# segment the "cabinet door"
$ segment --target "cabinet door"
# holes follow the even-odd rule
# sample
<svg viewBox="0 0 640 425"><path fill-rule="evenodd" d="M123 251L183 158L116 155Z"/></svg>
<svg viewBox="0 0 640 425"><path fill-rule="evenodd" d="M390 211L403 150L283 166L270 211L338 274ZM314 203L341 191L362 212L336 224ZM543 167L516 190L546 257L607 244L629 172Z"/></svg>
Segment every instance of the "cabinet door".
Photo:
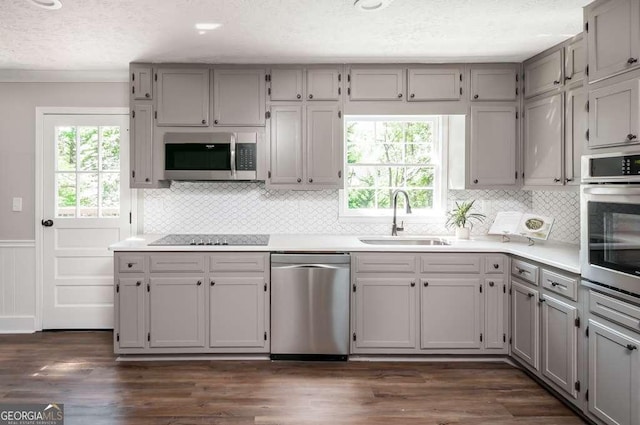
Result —
<svg viewBox="0 0 640 425"><path fill-rule="evenodd" d="M565 63L564 76L566 84L572 84L583 80L584 78L586 63L586 49L584 37L581 36L569 44L565 50Z"/></svg>
<svg viewBox="0 0 640 425"><path fill-rule="evenodd" d="M452 100L459 100L462 94L461 89L461 70L458 68L409 68L408 73L408 85L409 101L429 101Z"/></svg>
<svg viewBox="0 0 640 425"><path fill-rule="evenodd" d="M223 126L262 126L265 122L265 71L261 69L214 69L214 125Z"/></svg>
<svg viewBox="0 0 640 425"><path fill-rule="evenodd" d="M404 70L401 68L351 68L349 76L350 81L349 98L352 101L382 101L380 100L392 101L403 100L404 96Z"/></svg>
<svg viewBox="0 0 640 425"><path fill-rule="evenodd" d="M539 313L538 300L539 292L517 282L512 282L511 308L512 320L512 353L536 370L539 370Z"/></svg>
<svg viewBox="0 0 640 425"><path fill-rule="evenodd" d="M565 111L565 134L564 143L565 159L564 172L566 184L574 184L579 185L581 177L581 156L587 144L586 134L588 127L587 95L586 88L581 87L566 92Z"/></svg>
<svg viewBox="0 0 640 425"><path fill-rule="evenodd" d="M307 106L307 116L306 163L307 167L306 172L307 183L311 185L337 185L341 182L342 172L342 138L340 113L338 105L313 105Z"/></svg>
<svg viewBox="0 0 640 425"><path fill-rule="evenodd" d="M575 323L577 316L577 309L552 297L545 295L542 305L542 374L573 398L577 398L577 393L575 389L575 384L577 380L577 330Z"/></svg>
<svg viewBox="0 0 640 425"><path fill-rule="evenodd" d="M495 185L514 185L516 181L516 106L477 106L473 105L471 109L471 147L470 170L470 180L473 186L483 187Z"/></svg>
<svg viewBox="0 0 640 425"><path fill-rule="evenodd" d="M209 106L210 100L209 69L158 69L157 74L157 126L207 126L209 121Z"/></svg>
<svg viewBox="0 0 640 425"><path fill-rule="evenodd" d="M144 278L141 277L137 278L122 278L118 279L116 290L117 302L117 341L119 348L144 348L146 339L145 326L145 297L146 289L144 285Z"/></svg>
<svg viewBox="0 0 640 425"><path fill-rule="evenodd" d="M524 143L525 185L563 185L562 174L563 143L562 124L562 94L557 94L552 96L525 104L524 118L525 124Z"/></svg>
<svg viewBox="0 0 640 425"><path fill-rule="evenodd" d="M480 280L476 278L438 278L426 277L420 280L421 298L420 308L421 324L421 348L453 348L480 348L482 338L481 334L482 330Z"/></svg>
<svg viewBox="0 0 640 425"><path fill-rule="evenodd" d="M166 278L151 277L150 282L149 294L150 324L150 347L205 347L205 305L203 275L198 277Z"/></svg>
<svg viewBox="0 0 640 425"><path fill-rule="evenodd" d="M485 347L489 349L503 349L506 344L506 337L507 327L505 321L507 317L508 309L508 303L506 283L502 278L488 278L484 280L485 300L485 328L484 333Z"/></svg>
<svg viewBox="0 0 640 425"><path fill-rule="evenodd" d="M562 59L562 51L559 49L534 61L526 63L524 69L525 75L524 79L525 93L526 98L532 97L561 87L562 83L562 70L563 66Z"/></svg>
<svg viewBox="0 0 640 425"><path fill-rule="evenodd" d="M133 100L152 100L152 84L153 74L151 66L146 66L136 65L131 67L131 92Z"/></svg>
<svg viewBox="0 0 640 425"><path fill-rule="evenodd" d="M153 183L153 115L153 108L151 104L147 103L134 103L131 113L130 128L132 133L130 139L130 162L131 166L130 185L131 188L140 188L151 187Z"/></svg>
<svg viewBox="0 0 640 425"><path fill-rule="evenodd" d="M474 101L511 101L516 100L517 94L517 70L514 68L496 68L492 69L484 68L471 68L471 99Z"/></svg>
<svg viewBox="0 0 640 425"><path fill-rule="evenodd" d="M253 277L240 276L228 277L219 277L213 276L210 281L209 303L210 315L210 347L264 347L266 343L265 336L265 280L263 276Z"/></svg>
<svg viewBox="0 0 640 425"><path fill-rule="evenodd" d="M341 75L340 71L336 68L318 68L307 70L307 100L330 100L335 101L340 99L341 91L340 87Z"/></svg>
<svg viewBox="0 0 640 425"><path fill-rule="evenodd" d="M356 278L355 307L356 320L355 327L355 345L359 348L416 348L415 326L416 322L416 295L415 280L408 278L391 278Z"/></svg>
<svg viewBox="0 0 640 425"><path fill-rule="evenodd" d="M639 105L640 93L640 80L635 79L595 90L589 92L589 139L588 144L590 148L596 148L610 146L618 146L638 143L640 115Z"/></svg>
<svg viewBox="0 0 640 425"><path fill-rule="evenodd" d="M278 68L270 70L270 78L269 97L271 101L298 101L302 100L303 90L303 69L282 69Z"/></svg>
<svg viewBox="0 0 640 425"><path fill-rule="evenodd" d="M588 30L587 34L588 42L589 80L592 82L638 66L638 60L640 56L640 33L638 23L640 19L640 6L638 0L611 0L607 1L594 2L586 8Z"/></svg>
<svg viewBox="0 0 640 425"><path fill-rule="evenodd" d="M270 161L268 177L271 185L283 184L301 184L302 178L302 106L271 106L270 131Z"/></svg>
<svg viewBox="0 0 640 425"><path fill-rule="evenodd" d="M637 425L640 421L640 341L594 321L589 319L589 393L588 410L606 424L617 425Z"/></svg>

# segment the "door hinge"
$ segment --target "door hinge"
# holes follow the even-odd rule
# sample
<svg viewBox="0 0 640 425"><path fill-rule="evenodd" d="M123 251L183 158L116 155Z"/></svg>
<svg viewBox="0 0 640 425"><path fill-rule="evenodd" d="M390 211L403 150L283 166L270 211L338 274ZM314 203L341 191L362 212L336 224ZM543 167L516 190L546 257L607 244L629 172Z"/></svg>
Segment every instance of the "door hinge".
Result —
<svg viewBox="0 0 640 425"><path fill-rule="evenodd" d="M585 70L585 75L588 76L589 76L589 65L586 65Z"/></svg>
<svg viewBox="0 0 640 425"><path fill-rule="evenodd" d="M579 317L577 317L574 322L574 323L577 328L580 328L581 324L581 321Z"/></svg>
<svg viewBox="0 0 640 425"><path fill-rule="evenodd" d="M516 170L515 174L515 178L517 181L518 177L518 174Z"/></svg>
<svg viewBox="0 0 640 425"><path fill-rule="evenodd" d="M586 401L589 401L589 390L587 390L586 389L585 396Z"/></svg>
<svg viewBox="0 0 640 425"><path fill-rule="evenodd" d="M340 169L338 172L338 178L342 178L342 172Z"/></svg>
<svg viewBox="0 0 640 425"><path fill-rule="evenodd" d="M351 93L351 89L350 86L347 90L347 93L350 97Z"/></svg>
<svg viewBox="0 0 640 425"><path fill-rule="evenodd" d="M515 79L517 83L519 80L519 76L516 72Z"/></svg>
<svg viewBox="0 0 640 425"><path fill-rule="evenodd" d="M586 21L584 26L585 28L585 32L588 32L589 30L589 28L588 21Z"/></svg>
<svg viewBox="0 0 640 425"><path fill-rule="evenodd" d="M341 118L342 116L342 112L340 111L338 111L338 117Z"/></svg>
<svg viewBox="0 0 640 425"><path fill-rule="evenodd" d="M480 342L483 342L483 335L481 332L480 337Z"/></svg>
<svg viewBox="0 0 640 425"><path fill-rule="evenodd" d="M271 176L271 171L268 171L268 177L270 180Z"/></svg>
<svg viewBox="0 0 640 425"><path fill-rule="evenodd" d="M267 333L265 330L264 335L264 341L267 341Z"/></svg>
<svg viewBox="0 0 640 425"><path fill-rule="evenodd" d="M483 287L481 284L479 287L479 292L482 293L483 291Z"/></svg>
<svg viewBox="0 0 640 425"><path fill-rule="evenodd" d="M352 286L352 290L355 294L356 290L356 284L353 284Z"/></svg>
<svg viewBox="0 0 640 425"><path fill-rule="evenodd" d="M522 177L523 180L525 178L525 174L523 171L521 175Z"/></svg>
<svg viewBox="0 0 640 425"><path fill-rule="evenodd" d="M120 337L118 332L116 335L116 341L119 342L120 341Z"/></svg>
<svg viewBox="0 0 640 425"><path fill-rule="evenodd" d="M503 285L503 293L506 294L506 285Z"/></svg>
<svg viewBox="0 0 640 425"><path fill-rule="evenodd" d="M522 75L522 79L524 82L525 78L525 74L523 71ZM524 89L523 87L523 91L524 93Z"/></svg>
<svg viewBox="0 0 640 425"><path fill-rule="evenodd" d="M271 96L271 88L268 88L268 95Z"/></svg>
<svg viewBox="0 0 640 425"><path fill-rule="evenodd" d="M354 332L352 336L353 341L356 341L357 340L356 333Z"/></svg>
<svg viewBox="0 0 640 425"><path fill-rule="evenodd" d="M349 73L347 77L347 82L351 82L351 77Z"/></svg>
<svg viewBox="0 0 640 425"><path fill-rule="evenodd" d="M463 90L461 86L459 90L460 95L462 95Z"/></svg>
<svg viewBox="0 0 640 425"><path fill-rule="evenodd" d="M518 94L518 89L516 86L515 93L517 97L519 93Z"/></svg>
<svg viewBox="0 0 640 425"><path fill-rule="evenodd" d="M272 118L271 117L271 112L269 111L268 110L265 114L265 118L268 119Z"/></svg>
<svg viewBox="0 0 640 425"><path fill-rule="evenodd" d="M132 86L132 94L135 94L135 86Z"/></svg>
<svg viewBox="0 0 640 425"><path fill-rule="evenodd" d="M509 291L509 295L512 295L512 290L510 287Z"/></svg>
<svg viewBox="0 0 640 425"><path fill-rule="evenodd" d="M157 111L154 111L154 117L156 120L158 115Z"/></svg>
<svg viewBox="0 0 640 425"><path fill-rule="evenodd" d="M132 178L135 178L135 170L132 170Z"/></svg>
<svg viewBox="0 0 640 425"><path fill-rule="evenodd" d="M154 75L154 81L157 81L158 77L156 72Z"/></svg>
<svg viewBox="0 0 640 425"><path fill-rule="evenodd" d="M267 292L268 287L266 281L264 284L264 292Z"/></svg>
<svg viewBox="0 0 640 425"><path fill-rule="evenodd" d="M576 381L574 385L574 389L578 392L580 392L581 388L581 384L580 381Z"/></svg>
<svg viewBox="0 0 640 425"><path fill-rule="evenodd" d="M587 141L589 141L590 137L590 134L589 129L587 129L585 135Z"/></svg>
<svg viewBox="0 0 640 425"><path fill-rule="evenodd" d="M132 113L132 119L135 119L135 110L133 110Z"/></svg>
<svg viewBox="0 0 640 425"><path fill-rule="evenodd" d="M120 285L118 283L116 286L116 293L119 293L119 289Z"/></svg>
<svg viewBox="0 0 640 425"><path fill-rule="evenodd" d="M338 87L338 95L341 95L341 89L342 88Z"/></svg>
<svg viewBox="0 0 640 425"><path fill-rule="evenodd" d="M269 74L265 74L265 81L267 82L271 81L271 75Z"/></svg>
<svg viewBox="0 0 640 425"><path fill-rule="evenodd" d="M586 111L589 112L590 110L590 104L588 100L587 101L585 107Z"/></svg>
<svg viewBox="0 0 640 425"><path fill-rule="evenodd" d="M589 335L589 327L588 325L585 331L585 335L588 339Z"/></svg>
<svg viewBox="0 0 640 425"><path fill-rule="evenodd" d="M135 73L132 73L131 75L132 81L135 81Z"/></svg>
<svg viewBox="0 0 640 425"><path fill-rule="evenodd" d="M147 292L150 292L150 284L147 284Z"/></svg>
<svg viewBox="0 0 640 425"><path fill-rule="evenodd" d="M509 345L512 345L512 337L510 337L509 340Z"/></svg>
<svg viewBox="0 0 640 425"><path fill-rule="evenodd" d="M340 83L341 79L341 73L339 73L338 76L338 80Z"/></svg>
<svg viewBox="0 0 640 425"><path fill-rule="evenodd" d="M515 114L516 119L519 119L519 115L517 110Z"/></svg>
<svg viewBox="0 0 640 425"><path fill-rule="evenodd" d="M132 224L132 212L129 212L129 223Z"/></svg>
<svg viewBox="0 0 640 425"><path fill-rule="evenodd" d="M462 74L459 74L459 81L463 82L461 81L463 81L463 77Z"/></svg>
<svg viewBox="0 0 640 425"><path fill-rule="evenodd" d="M506 343L506 334L503 333L503 343Z"/></svg>
<svg viewBox="0 0 640 425"><path fill-rule="evenodd" d="M150 341L150 332L148 332L147 339L147 341Z"/></svg>

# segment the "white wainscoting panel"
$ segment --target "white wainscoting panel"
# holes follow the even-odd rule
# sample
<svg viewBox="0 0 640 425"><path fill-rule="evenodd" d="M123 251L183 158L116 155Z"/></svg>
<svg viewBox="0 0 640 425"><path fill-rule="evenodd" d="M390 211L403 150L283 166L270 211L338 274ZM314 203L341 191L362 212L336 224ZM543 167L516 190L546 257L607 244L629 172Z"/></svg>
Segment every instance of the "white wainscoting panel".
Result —
<svg viewBox="0 0 640 425"><path fill-rule="evenodd" d="M35 241L24 241L0 241L0 333L27 333L34 332L36 328L35 320L36 310L35 255Z"/></svg>

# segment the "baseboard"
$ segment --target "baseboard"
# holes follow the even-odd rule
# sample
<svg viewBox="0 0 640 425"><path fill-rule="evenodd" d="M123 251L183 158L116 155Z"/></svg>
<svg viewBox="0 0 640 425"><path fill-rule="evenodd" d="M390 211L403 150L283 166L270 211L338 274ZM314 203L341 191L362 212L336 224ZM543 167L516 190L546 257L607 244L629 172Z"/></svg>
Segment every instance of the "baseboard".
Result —
<svg viewBox="0 0 640 425"><path fill-rule="evenodd" d="M36 331L35 320L35 316L7 316L3 317L0 317L0 334L16 334L33 333Z"/></svg>
<svg viewBox="0 0 640 425"><path fill-rule="evenodd" d="M116 359L117 362L142 361L269 361L270 359L268 354L244 355L213 354L192 355L170 355L153 354L149 355L119 355Z"/></svg>

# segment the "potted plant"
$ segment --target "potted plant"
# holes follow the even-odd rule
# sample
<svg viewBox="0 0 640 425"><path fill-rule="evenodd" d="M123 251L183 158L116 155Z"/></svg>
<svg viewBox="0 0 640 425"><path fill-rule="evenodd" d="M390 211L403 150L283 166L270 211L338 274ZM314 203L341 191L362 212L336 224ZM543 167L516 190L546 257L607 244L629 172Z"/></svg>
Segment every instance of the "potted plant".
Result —
<svg viewBox="0 0 640 425"><path fill-rule="evenodd" d="M447 219L445 226L449 229L453 227L455 228L455 234L457 239L469 239L470 231L473 226L474 221L479 223L483 222L486 217L484 214L476 213L472 213L471 210L475 202L475 200L470 201L456 202L456 207L447 213Z"/></svg>

